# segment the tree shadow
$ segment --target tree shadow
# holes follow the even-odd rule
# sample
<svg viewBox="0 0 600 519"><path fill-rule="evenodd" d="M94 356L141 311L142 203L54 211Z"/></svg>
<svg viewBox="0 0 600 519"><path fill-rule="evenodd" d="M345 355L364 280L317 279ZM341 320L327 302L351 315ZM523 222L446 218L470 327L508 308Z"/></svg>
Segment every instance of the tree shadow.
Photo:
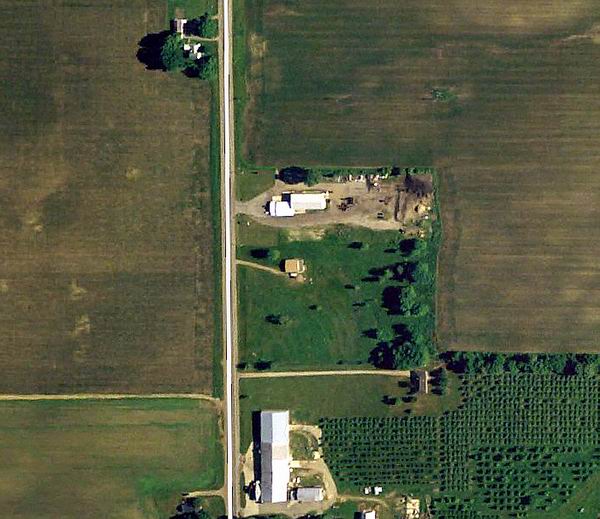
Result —
<svg viewBox="0 0 600 519"><path fill-rule="evenodd" d="M145 65L147 70L166 70L161 58L161 50L167 38L171 33L168 29L157 33L150 33L145 36L138 42L139 48L136 55L138 60Z"/></svg>

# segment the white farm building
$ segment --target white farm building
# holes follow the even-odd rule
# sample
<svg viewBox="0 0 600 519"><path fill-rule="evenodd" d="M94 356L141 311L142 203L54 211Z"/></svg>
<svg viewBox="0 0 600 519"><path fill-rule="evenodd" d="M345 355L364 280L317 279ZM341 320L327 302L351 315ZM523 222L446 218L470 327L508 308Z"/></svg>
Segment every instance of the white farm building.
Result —
<svg viewBox="0 0 600 519"><path fill-rule="evenodd" d="M297 214L303 214L310 211L326 210L329 197L329 192L300 192L296 193L290 192L277 196L273 196L267 206L267 210L270 216L277 217L291 217Z"/></svg>
<svg viewBox="0 0 600 519"><path fill-rule="evenodd" d="M262 411L260 415L260 466L261 500L265 503L279 503L288 501L288 486L290 474L289 429L289 411Z"/></svg>

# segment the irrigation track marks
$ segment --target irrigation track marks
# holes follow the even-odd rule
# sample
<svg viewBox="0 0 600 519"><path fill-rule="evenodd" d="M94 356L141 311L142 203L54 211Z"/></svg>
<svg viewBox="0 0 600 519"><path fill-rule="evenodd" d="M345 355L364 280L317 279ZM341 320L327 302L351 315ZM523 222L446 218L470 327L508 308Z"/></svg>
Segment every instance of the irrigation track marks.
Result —
<svg viewBox="0 0 600 519"><path fill-rule="evenodd" d="M300 377L327 376L343 376L368 375L389 376L403 378L410 378L410 371L400 370L316 370L314 371L285 371L263 372L242 372L238 375L240 379L246 378L250 379L265 378L277 378Z"/></svg>
<svg viewBox="0 0 600 519"><path fill-rule="evenodd" d="M0 401L34 401L53 400L57 401L78 400L117 400L140 399L191 399L207 401L219 404L220 400L210 395L200 394L168 393L148 394L113 394L91 393L79 393L77 394L0 394Z"/></svg>

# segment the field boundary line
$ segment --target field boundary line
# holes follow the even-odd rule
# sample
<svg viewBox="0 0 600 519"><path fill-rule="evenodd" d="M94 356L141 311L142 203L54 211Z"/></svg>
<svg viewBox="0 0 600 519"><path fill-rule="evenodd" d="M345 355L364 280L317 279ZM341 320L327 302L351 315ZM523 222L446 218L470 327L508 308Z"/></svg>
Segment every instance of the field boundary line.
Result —
<svg viewBox="0 0 600 519"><path fill-rule="evenodd" d="M215 403L220 403L221 400L210 395L194 393L161 393L139 394L122 394L116 393L112 394L98 393L78 393L74 394L0 394L0 401L34 401L53 400L57 401L78 400L121 400L144 399L185 399L209 401Z"/></svg>
<svg viewBox="0 0 600 519"><path fill-rule="evenodd" d="M389 376L403 378L410 378L410 370L314 370L312 371L283 371L261 372L240 372L238 376L241 379L276 378L299 377L326 376L342 376L365 375L370 375Z"/></svg>

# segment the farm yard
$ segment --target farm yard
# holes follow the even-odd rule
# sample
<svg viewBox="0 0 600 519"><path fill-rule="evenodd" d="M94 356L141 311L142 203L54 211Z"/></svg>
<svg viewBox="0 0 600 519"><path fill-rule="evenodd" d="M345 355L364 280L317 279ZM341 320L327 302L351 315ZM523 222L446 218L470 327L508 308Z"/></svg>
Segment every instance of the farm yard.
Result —
<svg viewBox="0 0 600 519"><path fill-rule="evenodd" d="M440 258L438 306L438 337L441 348L510 351L599 351L600 322L598 199L600 158L595 144L600 136L596 87L598 80L600 5L589 0L568 2L535 0L527 2L491 0L474 8L472 2L435 0L399 2L380 0L375 7L356 0L328 3L314 1L283 3L276 0L238 0L236 14L244 19L245 50L238 45L238 61L246 66L238 87L238 114L245 122L239 137L245 163L260 166L280 166L291 163L369 166L384 162L401 166L433 166L438 170L444 238Z"/></svg>
<svg viewBox="0 0 600 519"><path fill-rule="evenodd" d="M420 229L419 225L423 224L434 215L433 179L431 174L407 175L398 173L395 177L388 174L381 180L378 176L364 175L348 178L325 178L308 188L303 184L291 186L278 179L272 188L244 203L240 201L236 206L237 212L254 218L269 226L292 228L341 224L365 227L376 230L402 230L406 236L417 236ZM266 213L265 209L271 199L289 192L326 192L329 199L328 207L322 211L296 215L292 218L274 218Z"/></svg>
<svg viewBox="0 0 600 519"><path fill-rule="evenodd" d="M600 471L600 441L598 437L600 387L598 377L518 374L465 377L461 390L463 404L438 416L322 418L324 455L341 490L359 493L364 486L380 484L388 491L411 492L432 497L432 512L447 519L529 517L550 518L556 510L579 510L587 501L592 506L576 516L592 519L598 514L597 504L579 492L589 486L586 480Z"/></svg>
<svg viewBox="0 0 600 519"><path fill-rule="evenodd" d="M2 447L0 466L0 512L3 517L27 519L37 514L49 519L62 519L66 517L108 517L119 519L165 518L173 516L181 491L220 488L223 482L223 471L219 419L213 404L190 400L146 400L86 401L0 402L0 443Z"/></svg>
<svg viewBox="0 0 600 519"><path fill-rule="evenodd" d="M432 351L433 307L433 274L435 267L437 230L427 239L402 239L398 231L373 231L368 229L342 226L294 229L287 230L265 226L245 217L238 217L238 258L244 262L238 266L239 330L239 360L241 369L314 369L364 367L408 367L397 364L392 352L400 350L411 341L418 345L410 348L424 356L417 359L402 359L409 364L425 362ZM287 258L302 258L307 270L303 278L291 279L280 271L280 265Z"/></svg>
<svg viewBox="0 0 600 519"><path fill-rule="evenodd" d="M445 411L457 407L460 402L460 379L451 372L446 393L442 395L432 393L411 398L410 382L408 378L384 375L376 375L312 376L251 379L240 379L240 418L241 439L240 446L242 453L246 451L252 439L252 413L264 409L290 409L292 423L301 424L317 424L320 419L325 416L333 418L348 418L360 416L378 418L405 416L407 408L415 416L438 415ZM331 395L344 395L344 398L331 398Z"/></svg>
<svg viewBox="0 0 600 519"><path fill-rule="evenodd" d="M0 281L1 393L115 392L213 392L213 354L220 356L215 335L213 237L209 152L210 88L206 83L146 69L136 58L140 38L166 27L167 3L161 0L116 0L88 3L7 1L3 3L1 78L2 136L0 140L0 245L2 252Z"/></svg>

